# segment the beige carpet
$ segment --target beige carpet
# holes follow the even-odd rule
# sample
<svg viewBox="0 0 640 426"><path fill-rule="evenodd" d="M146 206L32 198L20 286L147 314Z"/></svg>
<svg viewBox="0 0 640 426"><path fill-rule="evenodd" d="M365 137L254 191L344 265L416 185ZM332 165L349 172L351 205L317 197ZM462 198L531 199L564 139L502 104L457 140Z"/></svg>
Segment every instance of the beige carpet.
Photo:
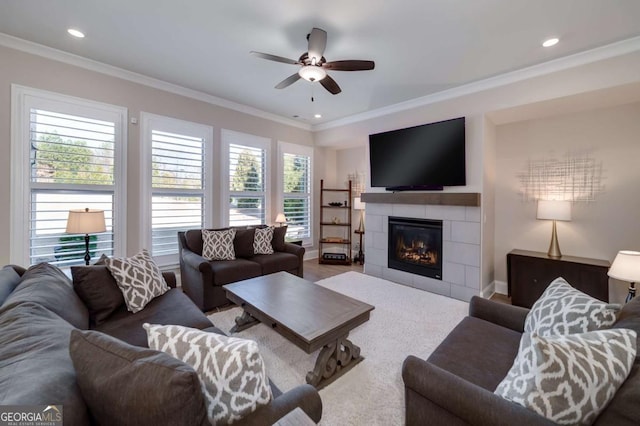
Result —
<svg viewBox="0 0 640 426"><path fill-rule="evenodd" d="M323 404L323 415L321 426L404 425L404 389L401 376L401 364L409 353L425 359L467 313L467 303L404 286L355 272L348 272L318 282L323 286L374 305L370 320L350 333L350 340L360 347L365 360L339 379L320 391ZM234 336L255 339L259 344L270 377L283 392L305 382L305 373L313 368L317 354L307 354L292 344L268 327L258 324ZM240 307L209 315L214 324L226 332L233 326L233 319L241 313Z"/></svg>

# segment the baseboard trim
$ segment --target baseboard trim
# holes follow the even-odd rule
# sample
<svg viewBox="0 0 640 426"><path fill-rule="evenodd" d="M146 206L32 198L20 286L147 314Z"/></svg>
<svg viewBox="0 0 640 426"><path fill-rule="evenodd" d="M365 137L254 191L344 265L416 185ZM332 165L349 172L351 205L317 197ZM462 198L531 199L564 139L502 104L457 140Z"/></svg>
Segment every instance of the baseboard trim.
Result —
<svg viewBox="0 0 640 426"><path fill-rule="evenodd" d="M487 286L483 289L480 296L486 299L490 299L496 291L496 281L493 281Z"/></svg>
<svg viewBox="0 0 640 426"><path fill-rule="evenodd" d="M500 294L507 295L508 295L508 286L507 282L501 281L496 280L495 282L494 280L495 288L495 292Z"/></svg>
<svg viewBox="0 0 640 426"><path fill-rule="evenodd" d="M306 260L317 259L318 257L318 250L307 250L304 255L304 258L302 259Z"/></svg>

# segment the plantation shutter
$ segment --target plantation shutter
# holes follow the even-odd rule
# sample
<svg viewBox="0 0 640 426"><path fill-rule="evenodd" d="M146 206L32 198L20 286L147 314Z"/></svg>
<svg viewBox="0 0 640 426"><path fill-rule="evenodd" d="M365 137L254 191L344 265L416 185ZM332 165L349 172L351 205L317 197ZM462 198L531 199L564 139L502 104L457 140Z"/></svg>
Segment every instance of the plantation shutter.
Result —
<svg viewBox="0 0 640 426"><path fill-rule="evenodd" d="M283 196L284 206L284 213L288 224L287 235L288 238L311 238L311 199L310 186L311 178L310 174L311 168L311 159L309 156L287 153L283 153L284 170L283 174L284 184L284 192Z"/></svg>
<svg viewBox="0 0 640 426"><path fill-rule="evenodd" d="M151 164L152 184L152 201L151 205L152 227L152 255L157 256L174 254L178 253L177 231L193 228L202 228L204 219L204 172L205 168L204 155L204 138L160 131L152 129L151 134L152 156Z"/></svg>
<svg viewBox="0 0 640 426"><path fill-rule="evenodd" d="M90 253L92 258L105 254L111 257L114 249L113 222L115 179L114 170L116 123L31 107L29 116L30 167L29 250L29 263L49 262L61 267L84 263L85 246L84 235L66 235L66 224L69 210L81 208L99 209L105 211L106 232L90 235Z"/></svg>
<svg viewBox="0 0 640 426"><path fill-rule="evenodd" d="M265 178L266 150L261 148L231 143L229 143L229 194L230 198L229 213L229 226L257 225L265 223Z"/></svg>

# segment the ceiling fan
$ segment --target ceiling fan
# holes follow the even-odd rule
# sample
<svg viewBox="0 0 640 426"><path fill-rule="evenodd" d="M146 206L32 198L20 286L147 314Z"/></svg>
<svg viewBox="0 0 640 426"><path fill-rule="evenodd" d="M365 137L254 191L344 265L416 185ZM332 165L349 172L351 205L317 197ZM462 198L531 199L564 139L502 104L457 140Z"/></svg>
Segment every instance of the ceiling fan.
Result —
<svg viewBox="0 0 640 426"><path fill-rule="evenodd" d="M334 79L327 74L327 70L338 71L355 71L370 70L374 69L375 62L366 60L344 60L327 62L323 55L325 50L327 39L327 32L318 28L313 28L310 34L307 35L308 45L308 51L302 54L298 60L289 59L284 57L253 51L249 52L253 55L265 59L283 63L302 66L298 72L288 77L274 87L278 89L282 89L292 84L301 78L311 82L318 81L326 90L335 95L341 92L341 89Z"/></svg>

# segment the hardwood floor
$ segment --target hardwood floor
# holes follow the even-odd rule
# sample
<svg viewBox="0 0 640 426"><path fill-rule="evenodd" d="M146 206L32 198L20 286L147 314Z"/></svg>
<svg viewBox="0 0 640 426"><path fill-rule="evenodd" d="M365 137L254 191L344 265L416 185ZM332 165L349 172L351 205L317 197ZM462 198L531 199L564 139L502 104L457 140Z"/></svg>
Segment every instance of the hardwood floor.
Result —
<svg viewBox="0 0 640 426"><path fill-rule="evenodd" d="M317 259L304 260L304 267L303 265L304 273L304 278L310 281L314 282L350 271L363 272L363 265L333 265L319 264Z"/></svg>
<svg viewBox="0 0 640 426"><path fill-rule="evenodd" d="M304 261L304 278L310 281L314 282L340 274L349 271L363 272L363 265L333 265L319 264L317 259L312 259ZM502 294L496 293L489 299L501 303L511 304L511 301L509 297Z"/></svg>

